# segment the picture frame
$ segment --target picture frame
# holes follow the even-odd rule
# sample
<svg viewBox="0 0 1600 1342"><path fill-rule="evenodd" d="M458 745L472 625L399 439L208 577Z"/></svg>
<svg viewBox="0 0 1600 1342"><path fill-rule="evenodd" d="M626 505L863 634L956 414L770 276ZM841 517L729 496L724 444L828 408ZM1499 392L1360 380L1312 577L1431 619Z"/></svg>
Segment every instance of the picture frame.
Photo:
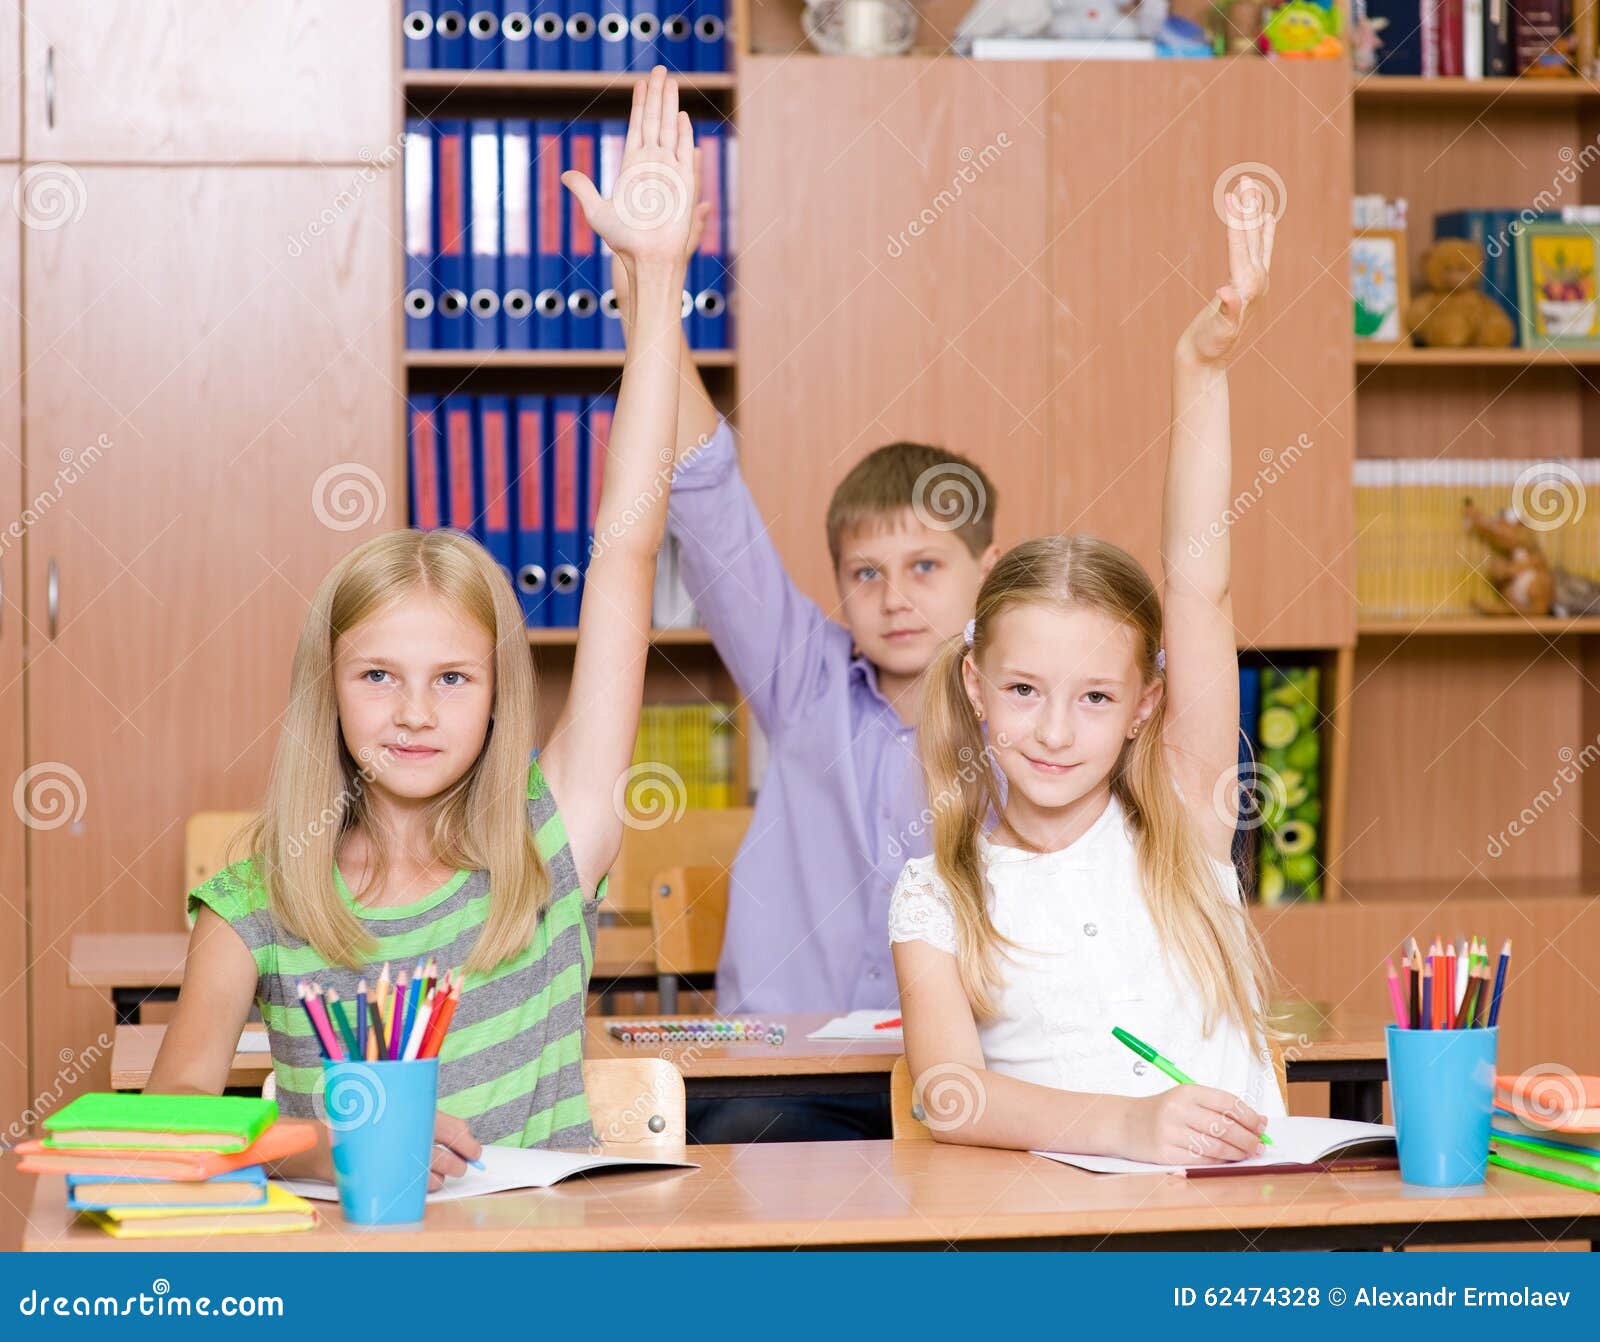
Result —
<svg viewBox="0 0 1600 1342"><path fill-rule="evenodd" d="M1525 348L1592 348L1600 346L1600 302L1596 289L1596 269L1600 259L1600 227L1554 220L1536 220L1519 223L1514 230L1520 341Z"/></svg>
<svg viewBox="0 0 1600 1342"><path fill-rule="evenodd" d="M1354 311L1354 329L1357 342L1386 347L1399 347L1409 343L1409 333L1405 327L1404 314L1409 301L1406 242L1404 231L1385 229L1361 229L1353 234L1350 251L1350 281Z"/></svg>

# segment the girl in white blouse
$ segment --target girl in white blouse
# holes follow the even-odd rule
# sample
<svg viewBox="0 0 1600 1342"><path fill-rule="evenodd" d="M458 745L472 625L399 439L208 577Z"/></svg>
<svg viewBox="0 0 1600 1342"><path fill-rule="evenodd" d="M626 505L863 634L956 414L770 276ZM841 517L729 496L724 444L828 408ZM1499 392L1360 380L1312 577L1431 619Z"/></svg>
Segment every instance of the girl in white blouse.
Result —
<svg viewBox="0 0 1600 1342"><path fill-rule="evenodd" d="M1275 222L1250 178L1226 196L1230 279L1183 333L1174 352L1174 410L1166 477L1162 592L1121 548L1082 534L1027 542L1000 559L981 587L974 619L929 668L920 739L934 833L934 854L907 863L892 896L890 922L908 1058L922 1110L937 1139L968 1144L1106 1154L1172 1165L1229 1161L1258 1153L1269 1118L1283 1114L1263 1011L1268 968L1245 914L1230 854L1237 818L1238 681L1229 582L1230 439L1226 366L1239 346L1247 308L1266 292ZM1111 1035L1116 1025L1148 1043L1196 1082L1177 1085Z"/></svg>

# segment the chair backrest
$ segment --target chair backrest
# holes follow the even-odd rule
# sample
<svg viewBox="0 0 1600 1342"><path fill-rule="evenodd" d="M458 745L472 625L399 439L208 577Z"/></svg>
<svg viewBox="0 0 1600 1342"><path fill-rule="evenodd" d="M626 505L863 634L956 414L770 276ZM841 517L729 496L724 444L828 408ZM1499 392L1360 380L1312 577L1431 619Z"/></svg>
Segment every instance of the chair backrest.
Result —
<svg viewBox="0 0 1600 1342"><path fill-rule="evenodd" d="M676 818L653 828L627 826L624 830L621 849L608 877L606 910L647 919L653 902L652 878L661 870L681 865L731 866L754 812L748 807L733 808L685 810Z"/></svg>
<svg viewBox="0 0 1600 1342"><path fill-rule="evenodd" d="M601 1141L611 1144L680 1145L687 1141L685 1088L682 1074L674 1064L664 1058L648 1056L636 1058L585 1059L583 1063L584 1082L594 1127Z"/></svg>
<svg viewBox="0 0 1600 1342"><path fill-rule="evenodd" d="M720 866L681 866L659 871L651 882L654 894L650 909L657 974L687 976L714 973L719 959L727 915L729 882L728 868Z"/></svg>
<svg viewBox="0 0 1600 1342"><path fill-rule="evenodd" d="M204 883L226 866L228 845L233 836L254 819L254 813L247 811L203 811L192 814L186 823L185 846L185 893Z"/></svg>

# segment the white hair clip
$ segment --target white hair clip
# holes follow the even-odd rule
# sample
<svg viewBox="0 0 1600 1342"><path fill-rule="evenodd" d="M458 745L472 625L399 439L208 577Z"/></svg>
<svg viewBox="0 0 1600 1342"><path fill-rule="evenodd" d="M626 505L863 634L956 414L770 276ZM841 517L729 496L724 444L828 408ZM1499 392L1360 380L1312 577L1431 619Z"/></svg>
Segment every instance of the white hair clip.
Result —
<svg viewBox="0 0 1600 1342"><path fill-rule="evenodd" d="M1156 669L1163 672L1166 664L1166 654L1164 648L1158 650L1155 660Z"/></svg>
<svg viewBox="0 0 1600 1342"><path fill-rule="evenodd" d="M964 628L964 641L967 646L972 646L975 638L975 618L967 621Z"/></svg>

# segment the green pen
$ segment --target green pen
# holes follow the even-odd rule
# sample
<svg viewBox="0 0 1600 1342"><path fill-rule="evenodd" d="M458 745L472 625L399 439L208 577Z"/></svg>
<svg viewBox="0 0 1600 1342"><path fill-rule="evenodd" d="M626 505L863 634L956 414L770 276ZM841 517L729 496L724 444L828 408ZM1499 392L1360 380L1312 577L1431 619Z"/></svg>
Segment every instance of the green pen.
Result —
<svg viewBox="0 0 1600 1342"><path fill-rule="evenodd" d="M1193 1080L1149 1045L1119 1027L1113 1027L1112 1033L1118 1040L1179 1084L1195 1084ZM1274 1145L1271 1137L1264 1132L1260 1136L1260 1141L1267 1145Z"/></svg>

